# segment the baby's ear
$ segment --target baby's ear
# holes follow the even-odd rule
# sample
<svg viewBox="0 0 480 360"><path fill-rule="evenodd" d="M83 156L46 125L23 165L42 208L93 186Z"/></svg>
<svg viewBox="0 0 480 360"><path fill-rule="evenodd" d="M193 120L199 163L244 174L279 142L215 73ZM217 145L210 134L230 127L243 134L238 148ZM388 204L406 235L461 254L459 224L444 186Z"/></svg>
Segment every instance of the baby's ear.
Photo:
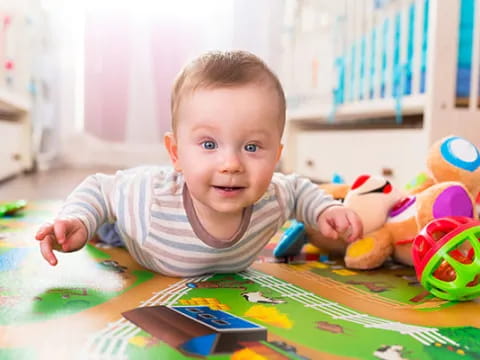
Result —
<svg viewBox="0 0 480 360"><path fill-rule="evenodd" d="M182 172L178 159L178 151L177 142L175 136L172 132L167 132L164 136L164 144L167 151L170 157L172 163L176 171Z"/></svg>

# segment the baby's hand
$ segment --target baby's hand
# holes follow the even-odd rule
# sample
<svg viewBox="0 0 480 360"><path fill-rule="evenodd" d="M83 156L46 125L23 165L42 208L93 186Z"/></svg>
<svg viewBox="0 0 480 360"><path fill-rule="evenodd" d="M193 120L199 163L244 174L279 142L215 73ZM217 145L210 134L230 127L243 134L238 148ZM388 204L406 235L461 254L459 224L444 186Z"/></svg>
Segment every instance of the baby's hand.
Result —
<svg viewBox="0 0 480 360"><path fill-rule="evenodd" d="M53 266L57 264L57 259L52 250L67 252L75 251L83 247L87 241L88 232L84 224L79 219L57 219L53 224L51 223L44 224L37 232L35 238L40 241L40 249L43 257Z"/></svg>
<svg viewBox="0 0 480 360"><path fill-rule="evenodd" d="M336 239L340 236L342 236L349 242L353 242L362 236L363 232L363 226L361 221L357 214L353 210L340 206L331 206L323 211L318 218L317 221L318 226L323 236L330 238Z"/></svg>

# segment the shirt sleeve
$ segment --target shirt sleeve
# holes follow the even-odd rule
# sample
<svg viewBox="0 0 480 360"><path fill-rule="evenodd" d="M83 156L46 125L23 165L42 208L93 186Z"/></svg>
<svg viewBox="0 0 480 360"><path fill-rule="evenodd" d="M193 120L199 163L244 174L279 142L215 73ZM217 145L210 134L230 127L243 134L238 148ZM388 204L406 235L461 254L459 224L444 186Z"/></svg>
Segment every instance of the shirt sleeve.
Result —
<svg viewBox="0 0 480 360"><path fill-rule="evenodd" d="M284 210L285 220L293 218L317 229L317 218L325 209L331 206L342 205L342 203L333 199L333 197L306 178L295 174L284 175L276 172L273 177L272 181L276 187L277 192L281 206Z"/></svg>
<svg viewBox="0 0 480 360"><path fill-rule="evenodd" d="M67 198L57 218L75 218L81 220L87 228L89 240L94 235L100 225L106 222L114 222L116 218L115 207L115 194L121 175L121 171L114 175L96 174L88 177L74 189L72 193Z"/></svg>

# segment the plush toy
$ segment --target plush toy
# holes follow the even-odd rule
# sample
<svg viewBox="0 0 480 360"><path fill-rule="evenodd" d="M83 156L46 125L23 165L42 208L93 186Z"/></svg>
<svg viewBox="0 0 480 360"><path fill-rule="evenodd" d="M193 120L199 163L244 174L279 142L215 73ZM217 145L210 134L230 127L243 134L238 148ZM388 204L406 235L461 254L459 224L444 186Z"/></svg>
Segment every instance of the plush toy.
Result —
<svg viewBox="0 0 480 360"><path fill-rule="evenodd" d="M344 204L356 210L362 220L364 227L364 234L363 238L349 245L342 241L333 241L323 238L318 231L307 227L307 236L313 244L329 251L343 254L346 266L355 269L371 269L381 266L390 256L400 263L412 265L411 245L414 238L431 219L447 216L460 216L477 217L475 199L480 190L480 152L474 145L461 137L449 136L433 144L427 157L428 176L424 176L424 181L413 186L409 192L402 192L394 188L384 179L371 176L360 176L346 194Z"/></svg>

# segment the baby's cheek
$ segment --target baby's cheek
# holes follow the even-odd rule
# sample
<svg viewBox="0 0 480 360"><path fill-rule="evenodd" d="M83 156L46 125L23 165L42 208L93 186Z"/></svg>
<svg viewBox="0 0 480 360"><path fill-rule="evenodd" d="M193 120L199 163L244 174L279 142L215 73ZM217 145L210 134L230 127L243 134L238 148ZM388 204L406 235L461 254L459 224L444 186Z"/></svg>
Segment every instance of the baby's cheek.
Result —
<svg viewBox="0 0 480 360"><path fill-rule="evenodd" d="M258 181L257 184L257 188L259 193L263 194L267 192L271 182L271 179L265 179L262 181Z"/></svg>

